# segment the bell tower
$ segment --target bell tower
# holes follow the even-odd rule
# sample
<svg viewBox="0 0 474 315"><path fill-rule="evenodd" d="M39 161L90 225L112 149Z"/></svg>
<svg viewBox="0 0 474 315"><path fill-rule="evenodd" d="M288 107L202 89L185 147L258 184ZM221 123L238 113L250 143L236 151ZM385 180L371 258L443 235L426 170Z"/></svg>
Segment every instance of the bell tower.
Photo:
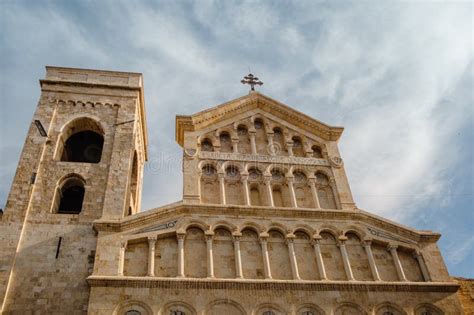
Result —
<svg viewBox="0 0 474 315"><path fill-rule="evenodd" d="M0 259L0 313L37 311L41 313L54 310L60 313L84 312L87 308L89 291L85 278L92 272L94 261L97 236L92 223L99 219L118 220L124 217L139 212L143 169L144 163L147 159L147 139L143 92L143 79L140 73L117 72L54 67L46 67L46 78L40 81L41 95L23 149L3 215L0 219L0 227L9 238L0 239L1 254Z"/></svg>

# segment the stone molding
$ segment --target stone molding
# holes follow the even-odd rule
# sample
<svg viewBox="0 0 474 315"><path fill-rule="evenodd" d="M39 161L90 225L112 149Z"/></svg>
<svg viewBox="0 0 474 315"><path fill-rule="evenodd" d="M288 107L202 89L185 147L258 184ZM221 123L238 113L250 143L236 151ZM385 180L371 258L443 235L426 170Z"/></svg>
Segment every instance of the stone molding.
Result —
<svg viewBox="0 0 474 315"><path fill-rule="evenodd" d="M202 159L220 160L227 161L237 161L269 163L283 164L294 165L294 164L316 166L332 166L326 159L321 159L304 157L284 156L262 155L258 155L238 153L228 153L214 152L200 151L199 154L199 158Z"/></svg>
<svg viewBox="0 0 474 315"><path fill-rule="evenodd" d="M291 290L310 291L342 291L365 292L369 291L376 292L438 292L453 293L457 291L460 286L455 282L432 282L428 283L410 282L384 283L373 281L366 281L362 282L352 281L333 281L279 280L274 279L270 280L210 279L194 279L150 277L96 276L92 275L87 278L88 284L92 287L123 287L146 288L179 289L203 289L218 290L222 289L243 290L276 290L287 291Z"/></svg>

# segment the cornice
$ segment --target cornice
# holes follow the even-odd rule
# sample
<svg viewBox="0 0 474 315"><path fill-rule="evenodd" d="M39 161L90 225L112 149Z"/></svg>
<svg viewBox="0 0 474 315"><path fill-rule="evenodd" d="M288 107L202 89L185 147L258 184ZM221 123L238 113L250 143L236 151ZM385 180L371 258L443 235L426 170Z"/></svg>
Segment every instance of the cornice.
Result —
<svg viewBox="0 0 474 315"><path fill-rule="evenodd" d="M175 218L182 215L212 215L216 216L224 213L228 216L233 217L254 217L300 219L329 220L341 220L354 221L382 229L386 231L410 240L417 242L435 242L439 239L440 234L427 231L418 231L358 209L349 211L345 210L309 209L299 208L257 207L222 205L186 204L178 202L163 207L157 208L118 220L104 220L102 219L94 221L94 228L99 231L121 232L147 226L163 220Z"/></svg>
<svg viewBox="0 0 474 315"><path fill-rule="evenodd" d="M271 290L284 291L340 291L363 292L430 292L455 293L458 289L460 285L455 282L395 282L385 283L370 281L359 282L357 281L316 281L294 280L280 280L216 279L190 279L176 278L144 277L94 276L87 277L88 284L92 287L116 287L120 288L124 287L143 288L180 289L229 290L263 290L267 291Z"/></svg>

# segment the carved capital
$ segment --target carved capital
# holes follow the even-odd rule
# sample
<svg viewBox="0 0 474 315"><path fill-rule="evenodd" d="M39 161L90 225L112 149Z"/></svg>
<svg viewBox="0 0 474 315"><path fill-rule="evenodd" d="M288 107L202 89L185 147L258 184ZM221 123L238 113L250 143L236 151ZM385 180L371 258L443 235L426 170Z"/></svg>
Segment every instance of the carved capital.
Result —
<svg viewBox="0 0 474 315"><path fill-rule="evenodd" d="M386 248L388 252L389 251L397 250L398 246L398 245L393 244L389 244L389 246L388 244Z"/></svg>
<svg viewBox="0 0 474 315"><path fill-rule="evenodd" d="M156 243L157 239L157 237L155 236L150 236L148 237L148 241L150 244L154 243L152 244Z"/></svg>

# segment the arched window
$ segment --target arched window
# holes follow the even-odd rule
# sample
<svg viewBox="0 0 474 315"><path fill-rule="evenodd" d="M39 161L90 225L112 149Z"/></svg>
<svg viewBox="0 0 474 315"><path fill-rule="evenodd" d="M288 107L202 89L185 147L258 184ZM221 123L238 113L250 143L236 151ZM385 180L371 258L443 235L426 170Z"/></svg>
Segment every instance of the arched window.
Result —
<svg viewBox="0 0 474 315"><path fill-rule="evenodd" d="M305 155L305 153L302 141L300 137L295 136L292 138L293 144L293 152L294 156L299 157L304 157Z"/></svg>
<svg viewBox="0 0 474 315"><path fill-rule="evenodd" d="M211 141L210 140L206 138L201 143L201 151L205 151L210 152L214 151L213 145Z"/></svg>
<svg viewBox="0 0 474 315"><path fill-rule="evenodd" d="M69 124L61 136L59 140L64 141L60 157L60 161L70 162L99 163L101 159L104 141L103 132L99 124L91 118L81 118L75 120Z"/></svg>
<svg viewBox="0 0 474 315"><path fill-rule="evenodd" d="M323 158L322 151L320 147L315 145L313 147L312 145L312 149L311 147L313 153L312 154L314 158Z"/></svg>
<svg viewBox="0 0 474 315"><path fill-rule="evenodd" d="M335 197L332 190L328 177L324 174L320 173L316 173L316 180L318 197L319 199L320 207L324 209L337 209L336 204Z"/></svg>
<svg viewBox="0 0 474 315"><path fill-rule="evenodd" d="M78 176L73 175L65 179L57 188L53 206L53 212L65 214L77 214L82 211L83 201L85 192L84 185L84 180Z"/></svg>
<svg viewBox="0 0 474 315"><path fill-rule="evenodd" d="M217 171L215 167L210 164L206 164L202 169L202 174L200 182L201 188L200 186L201 194L201 203L216 204L220 204L220 189L218 181Z"/></svg>
<svg viewBox="0 0 474 315"><path fill-rule="evenodd" d="M220 152L224 152L228 153L233 151L233 149L230 135L226 132L222 132L219 137L220 143Z"/></svg>
<svg viewBox="0 0 474 315"><path fill-rule="evenodd" d="M141 315L141 312L137 310L130 310L126 312L125 315Z"/></svg>
<svg viewBox="0 0 474 315"><path fill-rule="evenodd" d="M263 315L275 315L275 312L271 311L266 311L261 314Z"/></svg>
<svg viewBox="0 0 474 315"><path fill-rule="evenodd" d="M237 129L238 139L239 137L238 148L238 152L240 153L247 154L251 154L251 146L250 139L247 127L244 125L239 125Z"/></svg>
<svg viewBox="0 0 474 315"><path fill-rule="evenodd" d="M183 311L172 310L171 312L170 310L170 315L185 315L187 314Z"/></svg>
<svg viewBox="0 0 474 315"><path fill-rule="evenodd" d="M273 130L274 134L273 143L273 147L274 145L273 151L275 155L287 155L285 141L284 136L282 131L279 127L275 127Z"/></svg>
<svg viewBox="0 0 474 315"><path fill-rule="evenodd" d="M302 315L313 315L315 314L311 311L305 311L300 314Z"/></svg>

